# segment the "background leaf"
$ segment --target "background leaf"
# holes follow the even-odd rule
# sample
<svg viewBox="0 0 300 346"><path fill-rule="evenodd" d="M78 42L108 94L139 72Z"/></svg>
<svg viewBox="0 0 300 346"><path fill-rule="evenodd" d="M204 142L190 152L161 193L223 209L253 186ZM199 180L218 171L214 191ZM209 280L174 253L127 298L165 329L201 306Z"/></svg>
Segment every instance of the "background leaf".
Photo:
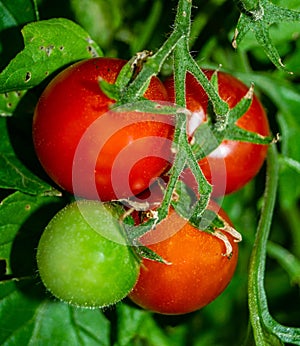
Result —
<svg viewBox="0 0 300 346"><path fill-rule="evenodd" d="M300 162L300 148L299 144L300 132L300 123L296 116L300 105L300 95L298 89L289 83L283 83L282 79L266 76L253 76L252 78L259 87L267 95L271 98L274 103L278 107L278 111L276 115L279 126L279 134L281 138L280 142L282 154L295 160ZM299 200L300 196L300 185L287 184L287 181L297 181L299 177L298 173L286 166L281 166L279 185L281 196L280 201L285 208L289 208Z"/></svg>
<svg viewBox="0 0 300 346"><path fill-rule="evenodd" d="M0 149L0 187L6 189L13 189L21 191L26 193L33 194L60 195L61 193L53 188L53 187L39 178L21 162L15 154L14 150L11 144L11 140L8 132L6 120L5 118L0 118L0 130L1 134Z"/></svg>
<svg viewBox="0 0 300 346"><path fill-rule="evenodd" d="M58 346L67 344L78 345L104 346L109 345L109 334L110 324L100 310L85 310L69 306L66 304L51 300L46 297L44 290L41 285L29 281L19 282L12 282L0 282L0 316L6 316L0 320L0 342L2 346L15 345L50 346Z"/></svg>
<svg viewBox="0 0 300 346"><path fill-rule="evenodd" d="M20 33L21 27L25 24L38 19L38 14L35 6L35 2L30 0L20 0L16 1L6 0L1 0L0 3L0 68L1 71L13 56L17 53L19 48L22 44L22 37Z"/></svg>
<svg viewBox="0 0 300 346"><path fill-rule="evenodd" d="M50 220L53 215L64 205L64 201L59 197L31 196L20 192L16 192L3 199L0 205L0 258L6 260L6 271L5 275L10 275L17 278L19 277L35 275L35 252L38 240L41 233Z"/></svg>
<svg viewBox="0 0 300 346"><path fill-rule="evenodd" d="M143 310L134 308L125 304L117 304L118 323L118 330L117 339L114 345L123 346L127 346L137 344L142 344L146 342L149 345L170 346L170 340L162 331L158 326L153 318L151 313Z"/></svg>
<svg viewBox="0 0 300 346"><path fill-rule="evenodd" d="M122 1L118 0L71 0L70 3L76 22L82 26L101 47L108 48L121 24L123 15ZM89 11L85 10L89 7Z"/></svg>

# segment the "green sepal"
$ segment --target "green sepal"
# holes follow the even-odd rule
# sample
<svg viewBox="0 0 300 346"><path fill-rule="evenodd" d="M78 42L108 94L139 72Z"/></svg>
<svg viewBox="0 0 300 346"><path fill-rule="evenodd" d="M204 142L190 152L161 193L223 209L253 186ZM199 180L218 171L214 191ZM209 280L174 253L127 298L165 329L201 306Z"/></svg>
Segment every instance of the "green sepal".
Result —
<svg viewBox="0 0 300 346"><path fill-rule="evenodd" d="M167 261L162 257L149 248L140 244L141 243L137 243L135 246L135 250L138 255L143 258L161 263L169 265L171 263Z"/></svg>
<svg viewBox="0 0 300 346"><path fill-rule="evenodd" d="M260 44L271 61L277 68L282 70L287 71L275 46L269 34L269 29L270 25L282 22L296 22L300 21L300 12L283 8L274 4L268 0L260 0L258 4L251 11L247 10L249 1L241 0L242 6L238 6L243 8L243 3L245 3L244 9L241 14L237 25L232 43L233 47L236 49L249 30L253 31L257 41Z"/></svg>
<svg viewBox="0 0 300 346"><path fill-rule="evenodd" d="M99 80L99 85L101 89L102 92L108 97L113 100L117 101L120 97L120 91L116 84L112 84L102 79Z"/></svg>

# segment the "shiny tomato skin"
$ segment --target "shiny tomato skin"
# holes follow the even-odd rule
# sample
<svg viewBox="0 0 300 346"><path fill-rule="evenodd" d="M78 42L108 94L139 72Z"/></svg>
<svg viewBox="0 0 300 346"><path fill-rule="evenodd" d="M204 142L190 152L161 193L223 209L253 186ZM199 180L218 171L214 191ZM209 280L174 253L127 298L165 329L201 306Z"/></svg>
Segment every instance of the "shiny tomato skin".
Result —
<svg viewBox="0 0 300 346"><path fill-rule="evenodd" d="M102 308L116 303L127 296L137 280L139 273L139 263L131 248L127 245L123 235L123 230L113 206L96 201L80 200L67 205L52 218L40 238L37 249L37 262L40 278L49 291L57 298L72 305L87 308Z"/></svg>
<svg viewBox="0 0 300 346"><path fill-rule="evenodd" d="M227 235L233 248L232 258L224 257L225 245L221 240L206 232L198 230L181 218L175 211L171 209L171 214L158 225L156 229L142 236L141 241L171 264L169 264L143 259L138 280L128 297L140 307L156 313L170 315L186 314L202 308L219 296L229 283L234 273L237 264L238 254L238 246L231 236ZM210 208L218 212L221 217L229 222L228 215L215 203L211 201ZM157 236L167 239L157 242ZM173 235L175 228L180 229Z"/></svg>
<svg viewBox="0 0 300 346"><path fill-rule="evenodd" d="M224 140L216 149L199 162L201 169L208 180L213 186L213 191L212 195L216 197L234 192L245 186L258 172L262 166L267 154L268 146L231 140ZM238 126L249 131L255 132L263 136L267 136L270 134L269 123L264 109L258 98L254 95L251 105L247 112L236 121ZM200 115L200 122L205 121L208 102L208 97L204 90L192 74L187 73L186 78L186 105L189 110ZM222 99L227 102L230 108L234 107L248 91L248 87L232 75L222 72L218 72L218 78L219 94ZM197 190L197 185L194 178L190 170L185 170L182 176L184 181L191 187ZM174 83L172 76L164 82L171 101L174 102ZM205 75L210 79L215 70L204 70Z"/></svg>
<svg viewBox="0 0 300 346"><path fill-rule="evenodd" d="M126 61L121 59L100 57L86 60L74 64L61 72L51 81L42 94L36 107L33 122L33 139L37 155L44 169L56 184L69 192L88 199L99 199L103 201L128 197L144 190L152 179L160 175L168 165L168 157L174 128L170 117L167 124L160 115L148 114L145 121L145 114L136 112L108 113L110 107L115 101L106 96L100 88L98 80L102 79L113 84ZM157 77L153 77L144 96L149 99L157 101L167 101L167 93L162 83ZM114 165L120 153L122 154L118 164ZM111 179L114 173L115 181ZM101 142L102 137L105 142Z"/></svg>

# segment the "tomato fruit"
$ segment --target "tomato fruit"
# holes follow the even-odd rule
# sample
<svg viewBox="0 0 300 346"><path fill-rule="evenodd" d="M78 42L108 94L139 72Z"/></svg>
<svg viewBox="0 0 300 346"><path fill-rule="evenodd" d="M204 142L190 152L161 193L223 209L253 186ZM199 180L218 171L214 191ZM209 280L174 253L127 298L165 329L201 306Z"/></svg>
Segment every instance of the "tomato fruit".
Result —
<svg viewBox="0 0 300 346"><path fill-rule="evenodd" d="M198 162L206 178L213 186L213 191L212 195L216 197L222 195L231 193L240 189L248 183L258 172L263 164L267 153L268 146L244 142L228 140L224 140L218 147ZM188 129L189 136L191 136L197 127L207 120L207 115L208 97L204 90L192 74L187 73L186 78L186 106L192 113ZM238 126L249 131L255 132L263 136L268 136L270 133L268 120L264 109L258 98L254 95L252 103L246 113L240 117L237 121ZM230 108L234 107L248 91L248 87L232 75L218 71L218 80L219 94L222 99L227 102ZM195 179L190 170L185 170L182 176L184 181L192 188L197 189L197 185ZM174 102L174 81L172 76L164 82L171 101ZM204 70L205 75L210 79L214 71L212 70Z"/></svg>
<svg viewBox="0 0 300 346"><path fill-rule="evenodd" d="M238 245L229 234L227 235L233 249L231 258L224 256L225 250L224 242L212 235L204 231L200 231L184 220L171 208L169 215L153 230L145 234L140 238L141 242L165 259L169 264L162 263L144 258L141 265L140 275L134 288L128 296L131 300L143 308L161 314L185 314L200 309L219 296L229 283L234 273L238 257ZM211 202L210 209L218 213L225 220L229 222L228 216L215 203Z"/></svg>
<svg viewBox="0 0 300 346"><path fill-rule="evenodd" d="M93 58L76 63L61 72L51 81L42 94L36 107L33 122L33 140L37 155L44 169L53 180L57 184L64 189L81 197L89 199L99 199L103 201L124 198L137 194L147 188L151 180L159 175L167 168L174 128L173 118L155 114L132 111L123 111L117 112L109 109L116 102L104 94L99 85L101 79L113 84L126 61L113 58ZM144 95L148 99L158 101L167 101L167 93L162 83L157 77L153 77Z"/></svg>
<svg viewBox="0 0 300 346"><path fill-rule="evenodd" d="M47 289L57 298L73 305L92 308L108 306L117 302L125 297L133 287L139 274L139 263L131 248L127 246L122 235L121 227L110 206L97 201L87 201L83 200L69 205L57 213L45 229L38 244L37 253L37 263L40 276ZM108 239L107 234L113 235L114 240Z"/></svg>

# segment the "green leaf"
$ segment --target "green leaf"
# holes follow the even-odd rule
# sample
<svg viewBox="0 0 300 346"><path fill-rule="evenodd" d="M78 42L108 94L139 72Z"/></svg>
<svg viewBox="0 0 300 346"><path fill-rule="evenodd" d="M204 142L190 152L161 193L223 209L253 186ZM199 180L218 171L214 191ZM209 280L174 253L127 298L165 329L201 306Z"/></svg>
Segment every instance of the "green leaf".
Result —
<svg viewBox="0 0 300 346"><path fill-rule="evenodd" d="M61 195L61 193L50 185L43 181L34 174L27 168L23 164L18 158L15 154L13 147L12 147L10 138L7 130L6 119L0 117L0 131L1 135L0 148L0 188L9 189L13 189L21 191L29 194L46 195Z"/></svg>
<svg viewBox="0 0 300 346"><path fill-rule="evenodd" d="M57 195L61 195L60 192L41 180L36 176L21 163L16 157L13 153L0 153L0 187L7 189L14 189L22 191L26 193L32 194Z"/></svg>
<svg viewBox="0 0 300 346"><path fill-rule="evenodd" d="M20 34L20 27L29 22L34 21L38 19L38 13L36 7L35 1L29 0L20 0L16 1L6 0L2 0L0 3L0 32L2 33L0 36L0 71L6 66L10 59L16 55L18 51L22 46L22 38Z"/></svg>
<svg viewBox="0 0 300 346"><path fill-rule="evenodd" d="M13 113L19 103L23 97L25 95L26 91L13 91L11 92L7 92L3 94L0 94L0 116L12 116Z"/></svg>
<svg viewBox="0 0 300 346"><path fill-rule="evenodd" d="M148 15L146 19L137 24L135 30L138 34L137 39L133 40L132 42L131 53L135 53L144 49L147 45L149 41L152 37L156 35L157 25L158 25L162 14L163 8L163 3L159 0L155 0Z"/></svg>
<svg viewBox="0 0 300 346"><path fill-rule="evenodd" d="M9 64L0 75L0 93L3 93L14 90L27 90L39 84L46 78L56 71L76 61L102 55L102 51L82 28L73 22L62 17L57 19L52 19L31 23L25 26L22 31L25 47Z"/></svg>
<svg viewBox="0 0 300 346"><path fill-rule="evenodd" d="M286 182L296 181L299 179L299 175L297 171L284 162L284 157L300 162L300 147L299 143L300 133L300 124L298 119L298 115L300 104L300 95L298 89L292 84L277 77L264 74L252 74L251 79L272 101L276 106L277 111L276 118L279 126L279 130L281 153L280 162L281 164L279 184L280 202L285 209L289 208L297 202L300 197L300 184L289 184Z"/></svg>
<svg viewBox="0 0 300 346"><path fill-rule="evenodd" d="M118 315L117 324L117 333L115 345L122 346L127 346L134 342L134 340L138 339L138 333L143 325L143 321L148 317L150 313L146 311L136 309L132 307L126 305L126 304L121 303L116 305L117 317Z"/></svg>
<svg viewBox="0 0 300 346"><path fill-rule="evenodd" d="M292 159L288 157L282 157L281 160L282 163L287 166L291 168L296 172L299 174L300 174L300 162Z"/></svg>
<svg viewBox="0 0 300 346"><path fill-rule="evenodd" d="M267 251L269 256L277 261L288 274L291 282L291 284L296 284L300 287L300 259L299 259L286 249L280 245L270 241L268 241L267 247Z"/></svg>
<svg viewBox="0 0 300 346"><path fill-rule="evenodd" d="M115 346L143 345L149 345L169 346L173 344L171 340L164 334L162 330L159 326L155 321L152 314L148 311L143 310L139 310L125 304L120 304L116 305L118 317L117 340Z"/></svg>
<svg viewBox="0 0 300 346"><path fill-rule="evenodd" d="M18 25L38 19L38 15L36 7L34 1L28 0L20 0L16 2L9 0L0 0L0 10L1 14L0 21L0 30L10 27L18 26Z"/></svg>
<svg viewBox="0 0 300 346"><path fill-rule="evenodd" d="M280 201L281 205L285 208L290 208L294 204L296 204L300 197L300 188L299 184L287 184L288 181L299 181L299 172L295 169L296 165L290 166L291 162L300 162L300 146L299 148L300 125L296 118L291 114L287 108L283 113L278 114L278 119L281 131L281 140L282 148L283 160L281 160L280 178L279 183ZM297 106L300 107L300 101ZM287 160L284 159L286 156ZM293 104L291 102L290 106Z"/></svg>
<svg viewBox="0 0 300 346"><path fill-rule="evenodd" d="M0 283L0 315L6 317L0 319L0 343L2 346L17 345L30 345L57 346L67 344L78 346L84 345L95 346L110 346L109 337L110 324L100 310L92 310L75 308L63 303L50 300L46 298L42 285L32 281L18 282L11 281Z"/></svg>
<svg viewBox="0 0 300 346"><path fill-rule="evenodd" d="M95 41L99 43L101 47L108 47L114 37L113 37L120 25L123 13L122 5L122 1L110 0L70 0L70 6L74 13L76 21L88 32Z"/></svg>
<svg viewBox="0 0 300 346"><path fill-rule="evenodd" d="M55 197L33 196L27 195L20 192L15 192L2 201L0 205L0 258L6 260L6 275L11 275L18 277L28 275L33 275L35 266L35 248L37 244L37 240L39 235L51 218L64 204L61 198Z"/></svg>

